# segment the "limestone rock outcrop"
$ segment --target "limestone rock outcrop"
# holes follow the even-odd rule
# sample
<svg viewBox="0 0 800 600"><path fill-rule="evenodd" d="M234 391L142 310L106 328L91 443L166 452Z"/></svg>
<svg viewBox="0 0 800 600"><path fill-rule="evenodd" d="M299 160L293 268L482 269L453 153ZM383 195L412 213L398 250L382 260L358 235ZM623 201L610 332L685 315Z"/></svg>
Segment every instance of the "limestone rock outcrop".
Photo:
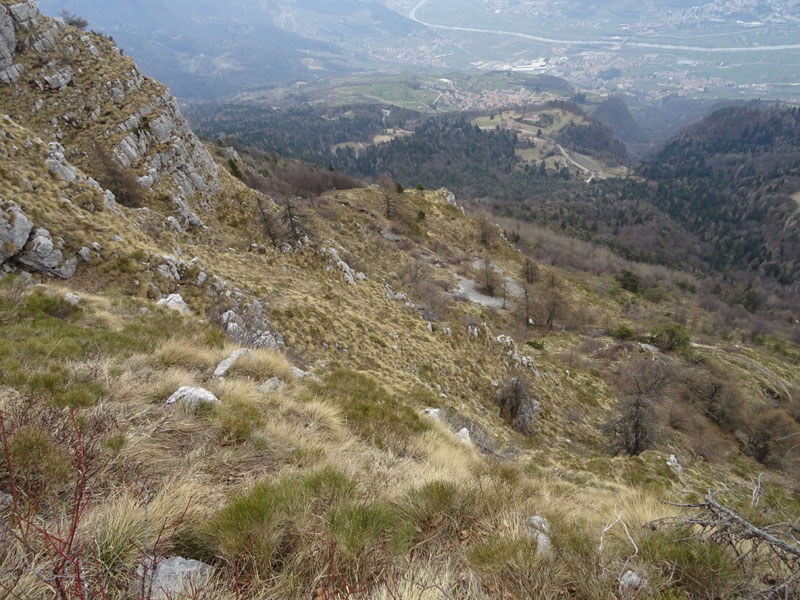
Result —
<svg viewBox="0 0 800 600"><path fill-rule="evenodd" d="M176 101L164 86L142 75L134 63L117 49L110 40L94 34L81 34L58 19L52 19L41 14L35 1L29 1L0 6L0 109L25 122L35 114L42 125L38 133L43 139L52 141L48 164L55 175L71 182L75 177L74 169L65 162L65 155L75 162L73 155L88 157L95 146L107 148L120 167L133 170L140 184L147 189L163 181L163 190L173 196L188 198L198 194L212 194L220 189L218 168L211 155L194 133L180 111ZM24 70L26 82L19 80Z"/></svg>

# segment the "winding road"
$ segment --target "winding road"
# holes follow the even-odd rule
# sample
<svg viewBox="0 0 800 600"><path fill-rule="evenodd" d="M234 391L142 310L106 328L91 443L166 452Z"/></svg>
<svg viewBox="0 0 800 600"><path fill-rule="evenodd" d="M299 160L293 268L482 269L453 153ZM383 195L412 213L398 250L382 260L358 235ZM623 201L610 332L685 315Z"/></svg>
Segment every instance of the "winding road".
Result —
<svg viewBox="0 0 800 600"><path fill-rule="evenodd" d="M800 50L800 44L790 44L735 47L709 47L638 42L620 38L616 39L576 40L552 38L512 31L494 29L466 27L438 24L425 21L417 17L417 12L430 0L420 0L409 12L408 18L416 22L431 28L449 31L456 31L516 37L542 43L562 45L574 45L598 47L609 47L622 46L633 48L667 50L683 52L732 53L757 52L772 52L792 50Z"/></svg>

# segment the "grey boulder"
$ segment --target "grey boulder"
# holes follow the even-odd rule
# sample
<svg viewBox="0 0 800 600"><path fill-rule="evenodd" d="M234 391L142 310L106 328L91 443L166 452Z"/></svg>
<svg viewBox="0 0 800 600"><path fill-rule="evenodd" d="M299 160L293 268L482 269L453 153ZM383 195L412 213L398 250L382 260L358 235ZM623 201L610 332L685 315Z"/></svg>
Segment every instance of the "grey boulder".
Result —
<svg viewBox="0 0 800 600"><path fill-rule="evenodd" d="M206 389L188 386L182 386L166 400L166 405L169 406L178 403L182 403L191 409L195 409L203 405L210 405L219 404L220 400L211 392Z"/></svg>
<svg viewBox="0 0 800 600"><path fill-rule="evenodd" d="M212 573L212 567L199 561L187 559L180 557L172 557L158 562L154 570L147 570L140 567L138 573L139 578L143 580L147 596L151 600L167 600L179 597L194 590L202 590Z"/></svg>

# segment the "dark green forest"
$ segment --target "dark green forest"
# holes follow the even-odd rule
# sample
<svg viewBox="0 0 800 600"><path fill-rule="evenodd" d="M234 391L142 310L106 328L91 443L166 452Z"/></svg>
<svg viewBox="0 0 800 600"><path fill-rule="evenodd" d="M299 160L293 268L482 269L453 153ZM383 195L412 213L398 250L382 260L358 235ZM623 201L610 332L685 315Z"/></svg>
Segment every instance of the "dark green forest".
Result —
<svg viewBox="0 0 800 600"><path fill-rule="evenodd" d="M467 115L427 117L411 111L374 105L336 107L304 106L282 110L246 105L195 105L188 111L200 134L224 144L238 144L264 153L302 160L322 168L373 181L385 173L404 187L449 188L464 202L480 204L500 214L537 223L587 241L604 245L625 258L701 273L737 274L738 279L766 278L784 286L795 284L800 276L800 234L797 227L798 203L792 196L800 189L800 108L745 106L723 108L681 132L635 168L633 178L596 180L588 185L564 164L557 171L521 161L514 150L543 141L519 138L508 130L483 130L471 124ZM590 119L586 125L570 124L559 132L556 141L578 152L631 164L625 147L606 125ZM390 128L414 131L384 144L371 144L372 138ZM352 145L332 147L354 141L366 144L357 151Z"/></svg>

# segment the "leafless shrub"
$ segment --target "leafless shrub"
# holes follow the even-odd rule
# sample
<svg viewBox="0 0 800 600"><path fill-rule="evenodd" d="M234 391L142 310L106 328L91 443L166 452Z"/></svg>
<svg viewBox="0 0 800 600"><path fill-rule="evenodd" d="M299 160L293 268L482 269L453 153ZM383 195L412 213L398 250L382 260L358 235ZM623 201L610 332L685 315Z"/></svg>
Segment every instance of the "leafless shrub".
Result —
<svg viewBox="0 0 800 600"><path fill-rule="evenodd" d="M63 8L60 13L60 17L67 25L75 27L81 30L85 30L88 25L88 21L84 18L76 14L70 12Z"/></svg>
<svg viewBox="0 0 800 600"><path fill-rule="evenodd" d="M501 408L501 413L511 424L514 429L524 435L529 436L535 434L535 420L540 410L538 402L532 397L530 384L525 375L520 372L507 378L496 392L496 399Z"/></svg>
<svg viewBox="0 0 800 600"><path fill-rule="evenodd" d="M93 165L96 178L101 185L113 193L118 203L129 208L140 208L144 201L144 194L132 170L124 168L106 151L95 143L93 154Z"/></svg>
<svg viewBox="0 0 800 600"><path fill-rule="evenodd" d="M613 455L624 453L636 456L653 445L656 439L658 431L655 405L660 400L671 375L671 369L665 361L642 358L635 361L625 369L621 383L621 397L609 420L603 428L610 441L610 449Z"/></svg>

